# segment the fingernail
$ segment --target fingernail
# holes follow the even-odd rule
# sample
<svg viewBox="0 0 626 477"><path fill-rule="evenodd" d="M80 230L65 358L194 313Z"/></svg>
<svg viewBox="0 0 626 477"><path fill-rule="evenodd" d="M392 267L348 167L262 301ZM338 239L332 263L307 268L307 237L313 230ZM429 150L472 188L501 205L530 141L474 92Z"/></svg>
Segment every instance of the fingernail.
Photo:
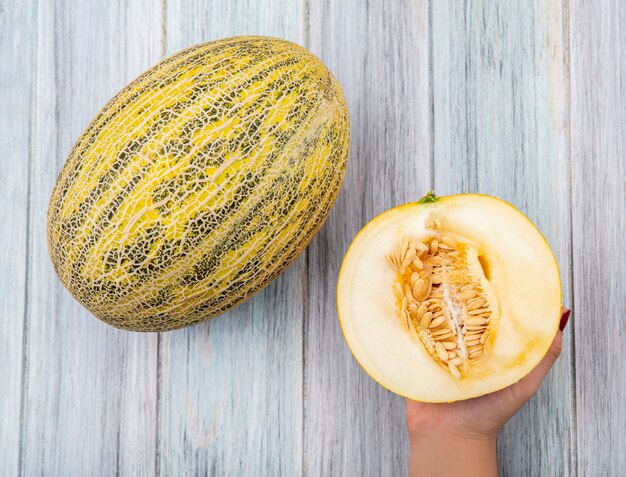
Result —
<svg viewBox="0 0 626 477"><path fill-rule="evenodd" d="M562 332L563 331L567 324L571 313L571 309L566 308L566 311L563 312L562 315L560 322L559 328Z"/></svg>

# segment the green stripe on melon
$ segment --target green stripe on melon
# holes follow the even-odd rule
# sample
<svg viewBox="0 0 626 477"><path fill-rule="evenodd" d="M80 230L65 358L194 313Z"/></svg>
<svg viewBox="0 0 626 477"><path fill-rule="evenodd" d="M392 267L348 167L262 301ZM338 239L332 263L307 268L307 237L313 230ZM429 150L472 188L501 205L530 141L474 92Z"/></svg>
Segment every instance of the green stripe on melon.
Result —
<svg viewBox="0 0 626 477"><path fill-rule="evenodd" d="M310 52L288 41L261 37L237 37L191 47L161 62L128 85L93 119L72 150L54 187L48 211L48 239L51 258L58 276L73 296L97 317L117 327L136 331L163 331L193 324L213 317L241 303L270 282L295 259L323 223L333 205L345 173L349 144L348 114L341 89L329 70Z"/></svg>

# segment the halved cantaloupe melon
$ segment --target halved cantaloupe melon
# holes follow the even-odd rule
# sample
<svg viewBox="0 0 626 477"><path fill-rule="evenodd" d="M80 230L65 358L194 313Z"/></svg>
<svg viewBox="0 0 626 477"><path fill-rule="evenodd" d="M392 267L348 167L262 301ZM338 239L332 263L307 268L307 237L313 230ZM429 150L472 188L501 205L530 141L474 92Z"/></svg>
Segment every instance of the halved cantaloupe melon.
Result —
<svg viewBox="0 0 626 477"><path fill-rule="evenodd" d="M431 402L447 402L471 398L498 390L516 382L530 372L546 353L557 331L561 304L561 285L557 263L545 239L529 219L511 205L496 198L484 195L466 194L438 198L432 192L420 201L393 208L372 220L355 238L344 259L338 281L337 298L339 317L346 341L357 360L370 376L391 391L418 401Z"/></svg>

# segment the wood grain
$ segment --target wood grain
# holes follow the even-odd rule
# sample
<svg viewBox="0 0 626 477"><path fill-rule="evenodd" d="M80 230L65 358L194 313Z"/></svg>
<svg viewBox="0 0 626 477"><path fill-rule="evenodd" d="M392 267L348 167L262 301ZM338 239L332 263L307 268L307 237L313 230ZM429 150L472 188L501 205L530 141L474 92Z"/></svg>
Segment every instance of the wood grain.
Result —
<svg viewBox="0 0 626 477"><path fill-rule="evenodd" d="M45 234L47 202L55 179L65 158L76 139L88 122L113 94L144 69L156 61L160 54L161 16L158 7L145 2L68 0L55 2L39 2L34 113L31 229L32 251L27 346L23 441L23 475L148 475L154 471L156 442L156 372L157 336L136 334L116 330L100 322L79 306L56 278L48 257ZM141 24L141 41L131 32Z"/></svg>
<svg viewBox="0 0 626 477"><path fill-rule="evenodd" d="M566 42L561 2L536 0L529 2L433 2L434 139L435 189L441 194L475 192L495 195L514 204L533 220L546 237L560 264L565 304L569 303L570 278L569 274L570 238L567 127L567 77L564 46ZM566 334L562 355L536 397L508 423L499 439L499 462L502 475L571 475L573 471L572 455L574 448L572 422L572 387L570 334Z"/></svg>
<svg viewBox="0 0 626 477"><path fill-rule="evenodd" d="M22 380L24 315L27 308L28 295L26 291L26 265L28 258L27 223L29 202L28 191L29 160L31 140L32 83L35 28L33 4L29 1L16 1L4 5L0 1L0 111L0 142L3 146L0 166L0 205L0 240L0 423L0 475L16 475L19 469L21 388Z"/></svg>
<svg viewBox="0 0 626 477"><path fill-rule="evenodd" d="M393 205L417 199L433 185L439 194L473 191L499 195L527 213L545 234L561 265L565 305L574 302L574 317L565 334L563 354L535 399L507 425L498 442L502 475L621 475L626 465L626 381L621 356L626 337L626 289L623 269L626 262L626 60L626 6L618 0L501 2L309 0L70 0L0 1L0 181L0 225L0 475L406 475L408 462L403 400L379 387L357 365L345 344L337 322L334 293L341 258L356 232L371 218ZM242 307L207 324L162 335L121 332L104 325L79 306L61 286L49 263L45 235L47 203L54 181L74 141L100 107L127 82L163 57L193 43L244 33L284 37L309 47L329 65L344 88L351 113L352 149L347 176L338 203L307 253L273 284Z"/></svg>
<svg viewBox="0 0 626 477"><path fill-rule="evenodd" d="M306 259L302 256L281 277L245 304L213 321L188 329L162 334L160 350L160 385L158 466L160 475L299 475L302 468L302 333L306 279ZM273 0L232 2L227 0L168 0L166 53L172 53L189 45L223 37L247 34L260 34L286 38L302 44L305 36L303 3L290 0Z"/></svg>
<svg viewBox="0 0 626 477"><path fill-rule="evenodd" d="M618 0L589 3L576 0L570 4L571 128L573 235L573 256L576 340L576 390L579 475L623 475L626 467L626 375L624 371L624 346L626 342L626 247L626 116L626 4Z"/></svg>
<svg viewBox="0 0 626 477"><path fill-rule="evenodd" d="M346 178L339 199L326 224L309 249L308 291L305 350L305 475L405 476L408 471L408 453L403 399L383 389L366 375L353 358L343 339L337 318L335 299L336 280L343 255L354 236L367 221L391 206L420 198L430 185L430 118L428 46L428 4L420 1L369 2L325 0L310 3L310 47L334 72L345 92L351 117L351 155Z"/></svg>

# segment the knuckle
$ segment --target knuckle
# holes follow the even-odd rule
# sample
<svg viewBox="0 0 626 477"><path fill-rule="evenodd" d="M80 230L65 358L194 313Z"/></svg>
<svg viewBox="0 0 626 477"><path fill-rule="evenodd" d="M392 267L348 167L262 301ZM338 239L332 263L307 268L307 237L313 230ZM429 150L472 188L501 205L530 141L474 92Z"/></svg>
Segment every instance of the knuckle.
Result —
<svg viewBox="0 0 626 477"><path fill-rule="evenodd" d="M553 344L553 345L550 350L551 355L555 358L557 358L560 356L562 349L562 344L559 340L559 342Z"/></svg>

